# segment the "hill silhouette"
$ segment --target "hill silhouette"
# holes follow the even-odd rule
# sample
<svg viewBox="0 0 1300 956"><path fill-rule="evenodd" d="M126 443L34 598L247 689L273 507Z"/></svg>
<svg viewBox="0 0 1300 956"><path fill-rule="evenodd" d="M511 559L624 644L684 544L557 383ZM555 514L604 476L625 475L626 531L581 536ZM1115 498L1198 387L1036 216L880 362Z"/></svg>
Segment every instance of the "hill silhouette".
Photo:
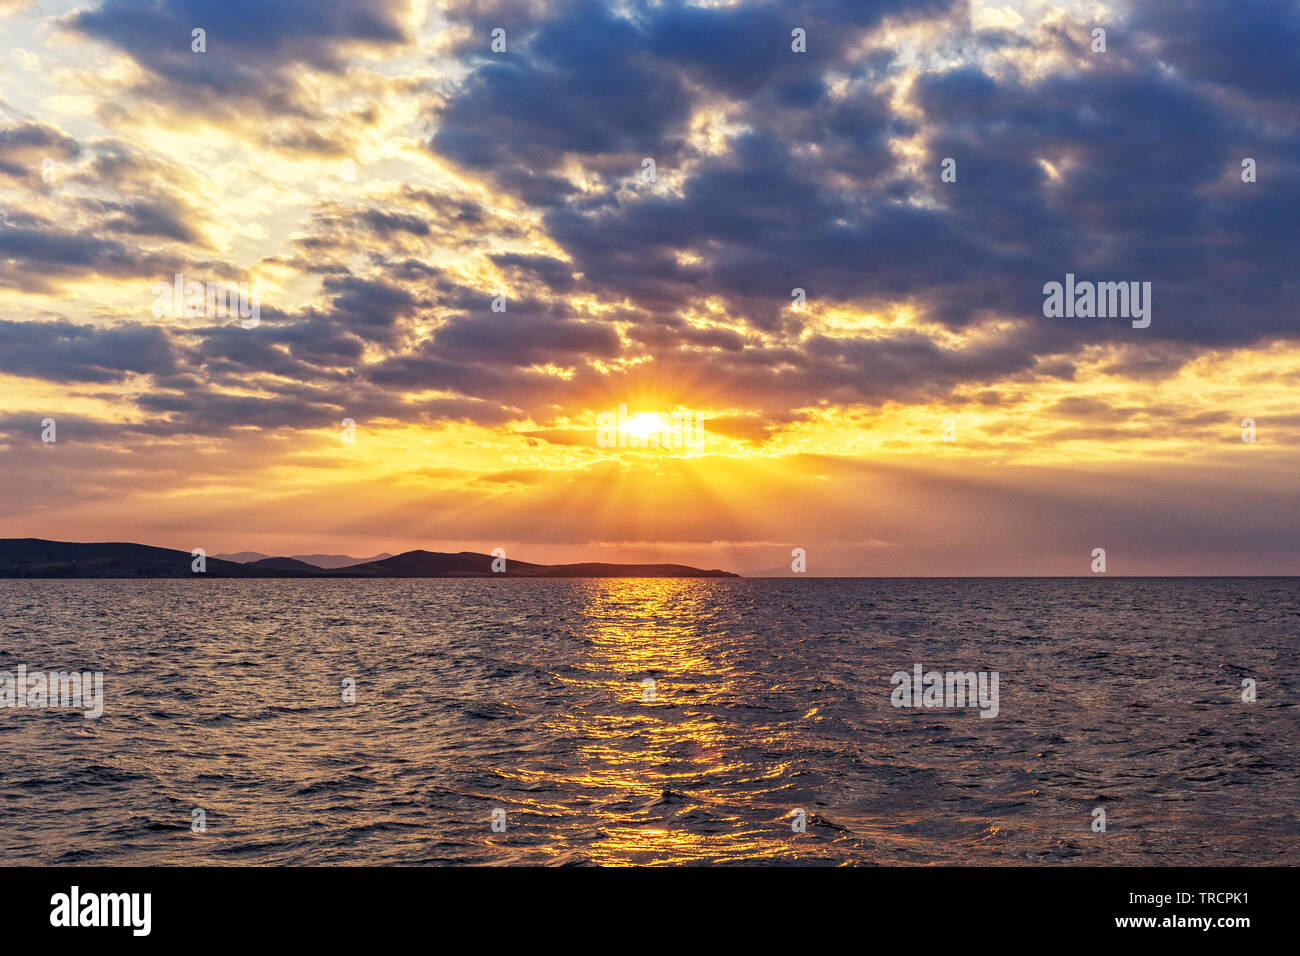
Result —
<svg viewBox="0 0 1300 956"><path fill-rule="evenodd" d="M493 572L494 556L471 552L447 553L418 550L343 568L324 569L293 558L271 557L244 564L207 556L205 572L192 571L193 557L190 552L125 542L97 543L63 542L32 538L0 539L0 578L169 578L210 577L233 578L320 577L374 578L447 577L550 578L579 577L739 577L723 570L704 570L684 565L588 563L546 565L507 559L504 572Z"/></svg>

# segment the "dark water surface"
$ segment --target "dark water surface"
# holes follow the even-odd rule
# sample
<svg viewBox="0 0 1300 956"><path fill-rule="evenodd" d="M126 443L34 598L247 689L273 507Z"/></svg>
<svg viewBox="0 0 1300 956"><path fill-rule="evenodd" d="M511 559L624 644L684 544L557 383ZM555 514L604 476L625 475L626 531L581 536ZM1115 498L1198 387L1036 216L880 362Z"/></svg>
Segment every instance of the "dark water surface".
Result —
<svg viewBox="0 0 1300 956"><path fill-rule="evenodd" d="M0 581L0 668L103 670L105 715L94 721L68 710L0 709L0 863L172 864L793 862L797 863L1300 864L1300 713L1297 709L1300 579L817 579L759 580ZM919 663L928 669L999 672L1000 714L989 720L969 711L892 707L890 675ZM1241 702L1242 678L1258 681L1258 702ZM192 809L206 810L207 833L191 832ZM1095 807L1107 811L1107 832L1091 832ZM342 702L343 680L356 680L357 703ZM807 832L792 832L792 813L804 810ZM495 810L505 811L505 833L490 829Z"/></svg>

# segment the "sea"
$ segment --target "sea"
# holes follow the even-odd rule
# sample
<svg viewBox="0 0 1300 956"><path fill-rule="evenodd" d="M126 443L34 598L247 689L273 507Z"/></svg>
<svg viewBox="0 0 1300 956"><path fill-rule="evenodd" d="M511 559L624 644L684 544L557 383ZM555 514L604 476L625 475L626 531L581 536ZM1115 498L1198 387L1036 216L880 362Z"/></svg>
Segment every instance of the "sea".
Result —
<svg viewBox="0 0 1300 956"><path fill-rule="evenodd" d="M1300 666L1300 578L789 579L0 580L0 864L158 865L749 864L840 865L1268 865L1300 863ZM20 666L31 674L79 671L102 673L102 716L27 694L15 677ZM944 693L949 675L976 673L996 692L996 708ZM929 700L903 683L919 673L941 680Z"/></svg>

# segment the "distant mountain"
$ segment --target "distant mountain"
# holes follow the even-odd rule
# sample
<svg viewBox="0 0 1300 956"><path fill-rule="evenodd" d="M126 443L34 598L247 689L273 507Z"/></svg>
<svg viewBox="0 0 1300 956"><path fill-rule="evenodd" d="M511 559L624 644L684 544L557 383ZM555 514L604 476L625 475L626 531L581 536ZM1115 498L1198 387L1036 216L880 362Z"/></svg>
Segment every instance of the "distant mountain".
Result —
<svg viewBox="0 0 1300 956"><path fill-rule="evenodd" d="M277 570L300 571L311 573L321 571L320 567L294 558L284 557L268 557L259 560L246 562L245 567L264 570Z"/></svg>
<svg viewBox="0 0 1300 956"><path fill-rule="evenodd" d="M272 556L257 552L246 551L233 554L218 554L212 557L222 560L245 564L267 559Z"/></svg>
<svg viewBox="0 0 1300 956"><path fill-rule="evenodd" d="M734 577L740 576L721 570L703 570L688 566L672 564L630 564L584 563L557 565L544 565L508 559L504 573L492 572L493 556L474 552L445 553L416 550L385 559L334 571L334 576L399 577Z"/></svg>
<svg viewBox="0 0 1300 956"><path fill-rule="evenodd" d="M293 555L288 558L278 558L258 552L245 551L232 554L221 554L214 556L220 559L249 565L256 564L269 560L292 560L304 563L318 569L330 569L344 567L386 559L393 555L386 552L367 558L358 558L346 555L326 554Z"/></svg>
<svg viewBox="0 0 1300 956"><path fill-rule="evenodd" d="M386 552L367 558L357 558L346 555L326 554L294 555L293 558L319 568L330 569L346 567L383 560L393 556Z"/></svg>
<svg viewBox="0 0 1300 956"><path fill-rule="evenodd" d="M27 538L23 539L0 539L0 578L159 578L196 576L191 567L194 559L189 552L130 543L76 543ZM242 564L209 557L206 561L206 574L213 577L253 577L262 575Z"/></svg>
<svg viewBox="0 0 1300 956"><path fill-rule="evenodd" d="M739 577L729 572L671 564L624 564L592 563L544 565L507 559L505 573L493 573L491 555L468 552L452 554L418 550L342 568L324 569L293 557L263 557L246 564L207 556L204 576L228 578L325 577L504 577L508 578L621 577ZM26 538L0 540L0 578L176 578L200 576L191 570L193 558L189 552L130 543L75 543Z"/></svg>

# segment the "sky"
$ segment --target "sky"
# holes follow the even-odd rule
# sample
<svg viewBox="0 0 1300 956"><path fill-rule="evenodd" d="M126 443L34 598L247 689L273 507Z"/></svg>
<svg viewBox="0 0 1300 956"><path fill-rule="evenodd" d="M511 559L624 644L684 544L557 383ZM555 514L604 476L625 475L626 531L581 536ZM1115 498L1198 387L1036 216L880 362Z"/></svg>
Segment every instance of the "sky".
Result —
<svg viewBox="0 0 1300 956"><path fill-rule="evenodd" d="M280 554L502 549L523 561L671 561L749 573L788 573L799 548L809 575L1089 575L1102 548L1108 574L1300 574L1300 4L1270 0L1113 3L808 0L804 2L291 0L0 0L0 535ZM1066 280L1147 288L1148 318L1049 313L1046 287ZM243 287L248 316L203 298ZM177 275L198 301L166 295Z"/></svg>

